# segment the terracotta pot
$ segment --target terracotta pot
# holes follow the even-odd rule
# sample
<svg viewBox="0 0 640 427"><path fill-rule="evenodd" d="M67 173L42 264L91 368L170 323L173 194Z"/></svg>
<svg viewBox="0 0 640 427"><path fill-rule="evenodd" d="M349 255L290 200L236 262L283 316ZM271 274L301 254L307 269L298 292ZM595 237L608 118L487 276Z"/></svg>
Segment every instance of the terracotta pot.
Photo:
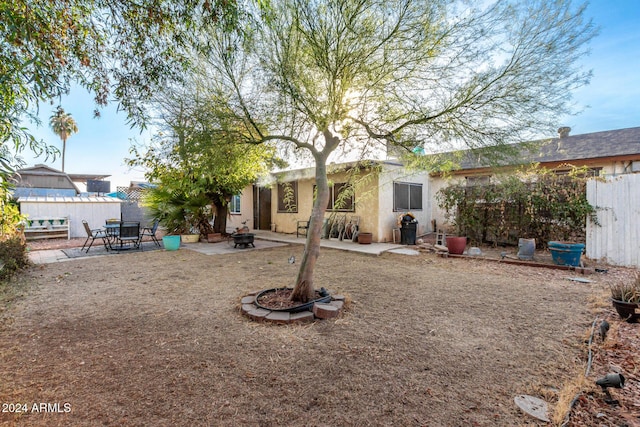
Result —
<svg viewBox="0 0 640 427"><path fill-rule="evenodd" d="M211 233L207 235L207 241L210 243L216 243L222 241L222 234L220 233Z"/></svg>
<svg viewBox="0 0 640 427"><path fill-rule="evenodd" d="M447 247L450 254L463 254L466 247L467 239L466 237L447 236L446 239Z"/></svg>
<svg viewBox="0 0 640 427"><path fill-rule="evenodd" d="M371 233L362 232L358 234L358 242L361 244L371 244L372 242L372 233Z"/></svg>

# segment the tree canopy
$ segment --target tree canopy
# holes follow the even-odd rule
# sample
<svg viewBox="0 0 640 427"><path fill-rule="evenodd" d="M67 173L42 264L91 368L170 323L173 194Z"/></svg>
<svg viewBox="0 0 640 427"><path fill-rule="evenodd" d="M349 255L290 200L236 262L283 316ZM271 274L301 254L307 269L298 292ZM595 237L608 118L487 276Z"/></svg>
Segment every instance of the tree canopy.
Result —
<svg viewBox="0 0 640 427"><path fill-rule="evenodd" d="M132 158L127 161L132 166L142 166L146 171L145 177L159 186L150 199L167 206L173 204L172 210L176 211L175 205L192 203L201 208L211 204L216 212L213 232L225 233L228 208L231 197L238 194L268 172L274 164L284 165L276 158L274 148L267 145L247 145L235 138L239 133L221 131L220 122L226 119L219 114L215 97L210 93L203 93L192 87L186 86L180 89L167 88L157 95L152 105L158 116L156 123L158 131L151 143L143 147L131 147ZM209 232L206 221L199 220L201 233Z"/></svg>
<svg viewBox="0 0 640 427"><path fill-rule="evenodd" d="M335 0L329 1L273 0L268 10L256 10L247 21L243 40L218 32L209 39L213 49L203 58L212 79L232 95L218 106L238 133L248 142L255 144L277 141L283 146L308 153L315 161L317 193L304 255L296 283L294 298L303 301L313 296L313 270L319 251L321 226L328 196L326 164L330 156L356 150L362 154L393 146L409 152L419 145L428 152L445 148L450 144L470 148L490 145L504 147L509 143L524 140L533 133L557 128L556 117L571 112L571 90L589 82L590 72L579 69L577 60L587 52L586 45L596 32L591 22L584 17L585 5L574 6L570 0L546 1L499 0L490 4L440 0Z"/></svg>
<svg viewBox="0 0 640 427"><path fill-rule="evenodd" d="M28 148L38 155L56 156L57 150L44 142L36 140L24 125L25 120L40 124L36 113L41 102L51 102L67 92L74 82L95 94L96 116L100 107L113 100L127 113L132 125L144 125L146 116L145 103L158 88L181 78L189 63L188 53L195 47L207 48L197 36L199 30L211 25L233 28L238 11L237 3L224 0L205 1L193 0L170 2L159 0L144 0L133 2L126 0L0 0L0 135L0 175L5 183L11 171L21 161L12 154Z"/></svg>
<svg viewBox="0 0 640 427"><path fill-rule="evenodd" d="M50 126L54 132L59 136L63 143L62 154L62 173L65 169L66 142L69 136L78 132L77 124L71 115L65 112L61 106L58 106L55 113L50 118Z"/></svg>

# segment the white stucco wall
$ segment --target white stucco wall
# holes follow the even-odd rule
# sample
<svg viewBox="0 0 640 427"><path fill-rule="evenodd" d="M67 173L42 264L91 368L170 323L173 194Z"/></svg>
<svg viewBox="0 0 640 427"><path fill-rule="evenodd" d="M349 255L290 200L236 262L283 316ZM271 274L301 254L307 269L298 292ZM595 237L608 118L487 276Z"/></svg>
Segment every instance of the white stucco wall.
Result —
<svg viewBox="0 0 640 427"><path fill-rule="evenodd" d="M394 182L422 184L422 209L410 211L418 219L417 236L431 232L431 213L432 207L431 186L428 173L424 171L409 171L400 165L395 165L385 164L379 178L379 189L378 210L379 214L378 233L380 242L392 242L393 229L397 227L397 219L405 211L394 211Z"/></svg>

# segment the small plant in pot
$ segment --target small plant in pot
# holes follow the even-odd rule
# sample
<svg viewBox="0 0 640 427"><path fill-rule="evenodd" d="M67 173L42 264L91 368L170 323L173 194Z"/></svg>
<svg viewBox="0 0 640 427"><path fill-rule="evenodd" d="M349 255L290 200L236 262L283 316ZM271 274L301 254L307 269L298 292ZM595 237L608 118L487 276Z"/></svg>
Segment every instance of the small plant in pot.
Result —
<svg viewBox="0 0 640 427"><path fill-rule="evenodd" d="M633 280L628 282L620 282L614 285L611 285L611 296L613 305L620 317L629 322L636 322L640 317L640 313L636 313L636 309L640 306L640 273L637 272Z"/></svg>

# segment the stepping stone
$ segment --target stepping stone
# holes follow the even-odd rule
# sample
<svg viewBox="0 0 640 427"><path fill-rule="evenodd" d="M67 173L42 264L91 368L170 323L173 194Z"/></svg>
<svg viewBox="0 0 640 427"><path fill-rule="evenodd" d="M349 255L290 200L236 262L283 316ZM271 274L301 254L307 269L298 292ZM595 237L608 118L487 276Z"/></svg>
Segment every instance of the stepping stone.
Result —
<svg viewBox="0 0 640 427"><path fill-rule="evenodd" d="M296 313L291 313L290 316L290 321L291 323L298 322L306 322L313 321L314 319L314 314L310 311L304 311Z"/></svg>
<svg viewBox="0 0 640 427"><path fill-rule="evenodd" d="M273 311L271 312L265 316L265 320L276 323L289 323L290 319L290 313L286 312L281 312Z"/></svg>
<svg viewBox="0 0 640 427"><path fill-rule="evenodd" d="M272 311L259 308L255 308L255 309L249 312L248 311L248 315L251 319L259 321L264 320L267 315L271 313L271 312Z"/></svg>
<svg viewBox="0 0 640 427"><path fill-rule="evenodd" d="M336 306L329 304L315 303L313 306L313 313L317 318L324 319L334 318L338 316L340 310Z"/></svg>
<svg viewBox="0 0 640 427"><path fill-rule="evenodd" d="M255 296L249 295L242 298L241 301L242 304L253 304L255 301Z"/></svg>

